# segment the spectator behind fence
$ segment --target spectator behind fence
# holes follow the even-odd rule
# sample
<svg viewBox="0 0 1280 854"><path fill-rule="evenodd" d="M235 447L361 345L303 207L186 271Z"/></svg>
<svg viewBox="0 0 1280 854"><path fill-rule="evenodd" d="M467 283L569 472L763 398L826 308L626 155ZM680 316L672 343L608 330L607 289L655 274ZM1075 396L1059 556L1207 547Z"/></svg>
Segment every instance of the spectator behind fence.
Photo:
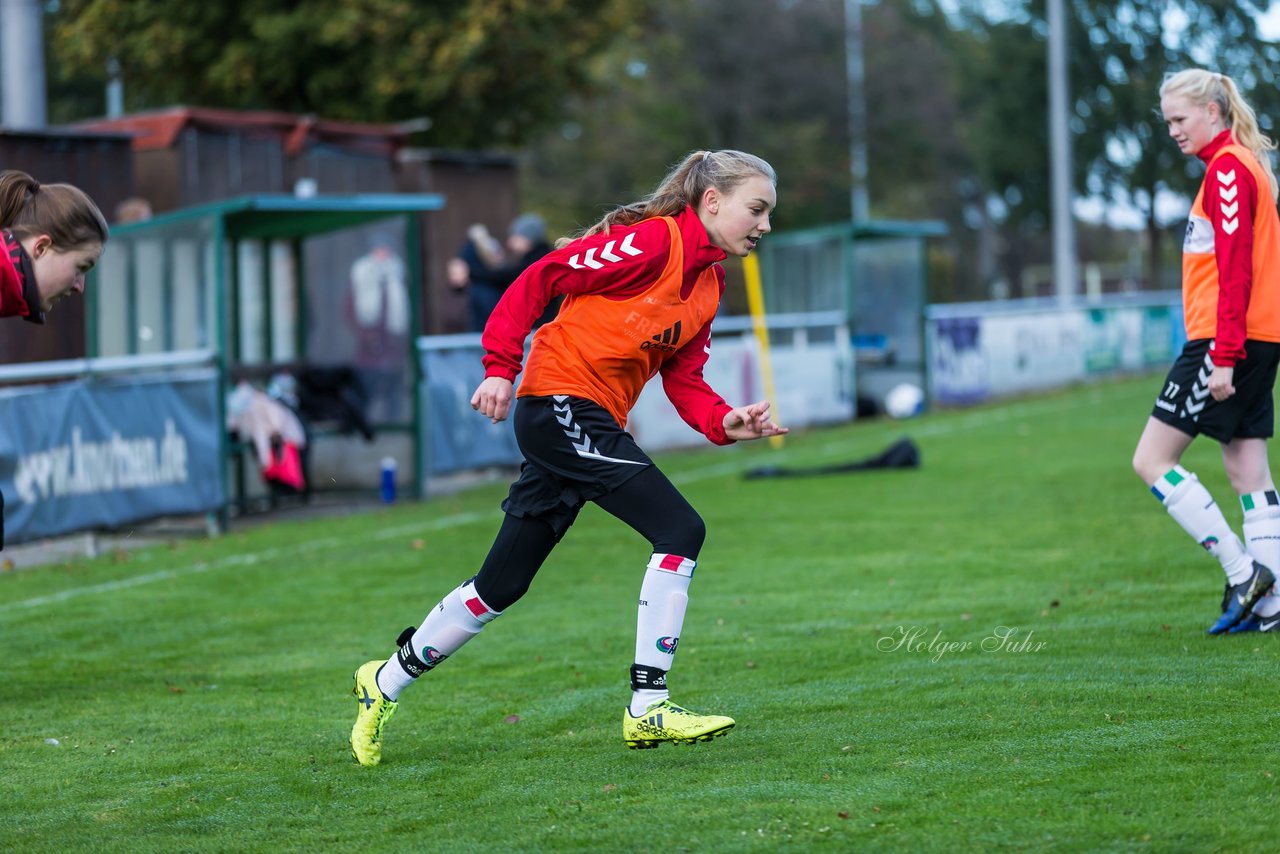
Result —
<svg viewBox="0 0 1280 854"><path fill-rule="evenodd" d="M0 257L0 317L18 316L36 324L44 324L46 313L69 292L83 293L86 275L101 256L109 233L107 222L94 202L80 189L65 183L42 185L26 173L15 170L0 171L0 236L4 244ZM3 548L3 497L0 493L0 548Z"/></svg>
<svg viewBox="0 0 1280 854"><path fill-rule="evenodd" d="M117 205L114 211L114 223L119 224L125 224L148 221L152 218L153 212L150 202L143 197L133 196L124 200Z"/></svg>
<svg viewBox="0 0 1280 854"><path fill-rule="evenodd" d="M507 241L508 256L512 260L499 274L504 292L519 276L526 269L553 250L547 239L547 232L545 223L539 215L532 213L525 213L516 218L511 224ZM554 318L564 298L557 296L548 305L541 316L534 323L535 329Z"/></svg>
<svg viewBox="0 0 1280 854"><path fill-rule="evenodd" d="M469 301L469 331L482 331L496 305L507 289L523 271L551 251L543 219L538 214L524 213L512 221L504 248L482 224L475 224L468 231L468 238L460 249L458 255L449 262L448 279L451 286L458 289L467 288ZM553 318L560 304L558 297L535 322L534 329Z"/></svg>
<svg viewBox="0 0 1280 854"><path fill-rule="evenodd" d="M490 232L485 224L477 223L468 227L466 239L460 247L456 256L450 259L447 266L447 279L450 286L458 290L465 290L468 298L468 331L481 331L486 321L505 289L495 275L505 264L505 255L501 244Z"/></svg>
<svg viewBox="0 0 1280 854"><path fill-rule="evenodd" d="M410 325L410 303L404 264L384 235L373 240L370 250L352 264L345 306L347 317L356 337L355 362L366 391L370 417L394 423L402 419L405 394L405 376Z"/></svg>

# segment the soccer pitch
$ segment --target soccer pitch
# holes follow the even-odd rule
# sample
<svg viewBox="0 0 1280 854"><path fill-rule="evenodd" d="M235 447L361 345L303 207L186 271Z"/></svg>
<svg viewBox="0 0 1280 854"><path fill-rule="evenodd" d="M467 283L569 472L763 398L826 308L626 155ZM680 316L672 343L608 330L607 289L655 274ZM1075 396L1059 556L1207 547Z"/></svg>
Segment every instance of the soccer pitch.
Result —
<svg viewBox="0 0 1280 854"><path fill-rule="evenodd" d="M503 484L445 499L332 518L248 526L228 536L0 575L0 851L388 851L1271 850L1279 764L1273 745L1278 637L1208 637L1224 584L1221 568L1179 529L1129 469L1129 460L1160 380L1152 376L904 422L875 421L790 436L781 452L763 443L660 456L660 461L709 525L671 681L673 701L738 719L731 734L706 745L627 751L620 727L647 543L598 509L589 506L523 599L457 655L408 690L385 733L383 765L361 769L349 755L351 671L365 659L391 655L395 636L477 568L498 525ZM828 464L869 456L905 434L921 446L922 468L776 480L743 480L751 466ZM1198 441L1186 458L1238 527L1240 515L1213 442Z"/></svg>

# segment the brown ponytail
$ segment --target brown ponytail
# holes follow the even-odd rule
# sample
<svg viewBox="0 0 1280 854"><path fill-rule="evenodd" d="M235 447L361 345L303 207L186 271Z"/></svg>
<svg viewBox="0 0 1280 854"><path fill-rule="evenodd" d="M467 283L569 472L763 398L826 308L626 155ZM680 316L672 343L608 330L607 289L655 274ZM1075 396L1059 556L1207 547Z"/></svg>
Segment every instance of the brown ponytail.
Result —
<svg viewBox="0 0 1280 854"><path fill-rule="evenodd" d="M46 233L59 251L73 251L94 243L105 244L109 234L107 222L96 204L80 188L64 183L42 185L28 174L18 170L0 171L0 228L9 229L19 240Z"/></svg>

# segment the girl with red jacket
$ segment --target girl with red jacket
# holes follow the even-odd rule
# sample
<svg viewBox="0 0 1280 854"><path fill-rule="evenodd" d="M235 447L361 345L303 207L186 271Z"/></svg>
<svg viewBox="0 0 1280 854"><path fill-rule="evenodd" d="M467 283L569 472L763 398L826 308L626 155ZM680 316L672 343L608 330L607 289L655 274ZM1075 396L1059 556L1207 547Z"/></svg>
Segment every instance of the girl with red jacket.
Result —
<svg viewBox="0 0 1280 854"><path fill-rule="evenodd" d="M771 420L767 401L731 408L702 379L710 347L710 326L724 289L724 271L718 262L730 254L746 256L770 229L770 214L776 204L776 174L768 163L743 151L697 151L684 159L647 199L618 209L526 270L507 290L482 333L486 377L473 396L471 406L496 422L511 413L514 378L521 372L524 340L549 301L565 297L558 315L535 334L514 409L515 433L526 461L503 506L506 516L480 572L444 597L417 629L403 632L395 657L365 663L354 673L358 713L351 737L352 754L364 766L380 762L382 727L396 709L398 696L412 681L444 660L517 601L586 502L592 501L645 536L653 547L641 587L630 705L623 712L623 740L631 748L708 741L735 726L730 717L694 713L670 703L666 680L681 633L689 585L706 532L702 519L623 427L646 381L661 373L665 391L684 421L718 445L788 432Z"/></svg>
<svg viewBox="0 0 1280 854"><path fill-rule="evenodd" d="M15 170L0 172L0 277L0 317L20 316L33 323L44 324L46 311L70 292L83 293L85 275L100 257L109 233L106 220L92 200L81 190L69 184L42 185L26 173ZM0 492L0 549L4 545L3 496Z"/></svg>
<svg viewBox="0 0 1280 854"><path fill-rule="evenodd" d="M31 322L44 324L45 313L69 292L83 293L85 275L98 260L108 237L108 227L105 219L95 204L83 191L69 184L42 185L25 172L10 170L0 173L0 237L4 245L0 249L0 317L20 316Z"/></svg>
<svg viewBox="0 0 1280 854"><path fill-rule="evenodd" d="M1280 502L1268 465L1267 441L1273 434L1274 410L1272 392L1280 359L1280 220L1276 208L1277 182L1268 159L1277 146L1260 132L1257 118L1229 76L1192 68L1167 77L1161 88L1161 109L1171 135L1184 154L1198 156L1208 168L1192 208L1183 248L1183 291L1187 344L1169 372L1134 454L1133 467L1179 525L1220 561L1227 578L1221 614L1208 633L1270 630L1280 622L1280 598L1266 595L1280 572ZM1243 506L1243 543L1197 477L1179 464L1186 449L1200 433L1220 442L1225 471Z"/></svg>

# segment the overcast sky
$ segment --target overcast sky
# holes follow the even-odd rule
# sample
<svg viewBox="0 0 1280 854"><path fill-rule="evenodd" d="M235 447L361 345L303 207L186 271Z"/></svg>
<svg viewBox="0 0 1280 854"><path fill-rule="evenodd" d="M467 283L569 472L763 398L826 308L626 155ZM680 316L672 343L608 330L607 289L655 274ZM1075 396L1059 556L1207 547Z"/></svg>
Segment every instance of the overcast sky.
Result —
<svg viewBox="0 0 1280 854"><path fill-rule="evenodd" d="M1280 4L1272 3L1266 13L1259 18L1259 27L1262 35L1266 38L1274 40L1280 40Z"/></svg>

